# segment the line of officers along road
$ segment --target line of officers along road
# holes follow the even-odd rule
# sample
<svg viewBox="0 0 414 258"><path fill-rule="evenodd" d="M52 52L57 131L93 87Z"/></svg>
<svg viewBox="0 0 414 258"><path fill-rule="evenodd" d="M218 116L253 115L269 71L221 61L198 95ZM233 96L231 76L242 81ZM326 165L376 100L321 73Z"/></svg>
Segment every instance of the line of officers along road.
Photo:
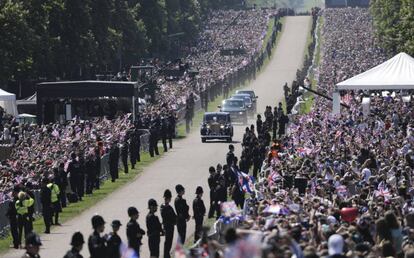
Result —
<svg viewBox="0 0 414 258"><path fill-rule="evenodd" d="M144 235L147 235L150 257L160 257L160 250L161 236L165 236L163 258L171 258L170 254L172 245L175 227L177 227L179 241L183 245L186 239L187 223L191 218L189 212L190 208L183 196L186 190L179 183L175 188L177 195L174 201L174 209L171 204L172 196L171 191L167 189L164 193L164 202L160 208L162 223L156 214L158 207L157 201L151 198L148 202L148 207L149 211L146 217L146 231L140 227L137 221L140 214L138 210L134 207L129 207L127 211L129 219L126 228L127 244L123 245L119 232L122 225L118 219L111 222L112 232L103 236L106 222L103 217L99 215L94 215L91 220L93 232L89 237L87 243L91 258L109 258L130 257L139 257L140 251ZM196 196L193 201L192 205L195 224L194 242L198 241L201 237L203 233L203 219L206 213L206 208L202 199L203 193L203 188L199 185L196 189ZM42 244L38 235L32 232L26 236L26 253L22 256L25 258L40 258L39 249ZM71 244L72 248L67 252L64 258L78 258L83 257L80 253L86 241L81 232L75 232L72 237Z"/></svg>

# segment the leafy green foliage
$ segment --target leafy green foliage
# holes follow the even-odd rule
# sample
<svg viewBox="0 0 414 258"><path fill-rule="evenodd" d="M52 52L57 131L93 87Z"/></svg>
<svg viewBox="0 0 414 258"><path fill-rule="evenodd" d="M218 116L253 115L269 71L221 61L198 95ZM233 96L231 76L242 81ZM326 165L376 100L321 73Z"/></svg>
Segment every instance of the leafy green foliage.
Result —
<svg viewBox="0 0 414 258"><path fill-rule="evenodd" d="M386 50L393 54L400 52L406 52L412 55L414 54L414 2L411 0L372 0L370 8L376 30L378 40Z"/></svg>
<svg viewBox="0 0 414 258"><path fill-rule="evenodd" d="M8 82L17 81L46 79L51 80L60 79L64 80L91 79L96 74L120 71L138 62L140 58L156 56L163 57L167 55L178 47L190 44L197 37L202 18L206 16L210 9L239 5L240 0L58 0L1 0L0 5L0 85L5 86Z"/></svg>

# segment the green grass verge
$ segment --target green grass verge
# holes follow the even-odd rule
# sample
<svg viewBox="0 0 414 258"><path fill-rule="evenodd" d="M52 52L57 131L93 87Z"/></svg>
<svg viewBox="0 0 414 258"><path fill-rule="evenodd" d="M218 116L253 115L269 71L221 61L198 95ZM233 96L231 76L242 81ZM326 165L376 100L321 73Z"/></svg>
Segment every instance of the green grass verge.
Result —
<svg viewBox="0 0 414 258"><path fill-rule="evenodd" d="M323 27L324 21L323 16L320 16L317 31L317 41L318 39L317 47L314 53L315 55L315 62L314 67L319 67L321 59L321 46L323 43L322 32L321 32ZM314 94L309 92L308 92L304 94L305 99L306 98L303 110L302 114L303 113L309 113L311 110L313 105L314 99ZM316 90L317 88L317 79L314 74L312 70L309 79L311 82L312 89Z"/></svg>
<svg viewBox="0 0 414 258"><path fill-rule="evenodd" d="M280 21L282 25L282 31L277 35L276 42L272 50L272 55L268 58L266 58L263 65L258 73L257 71L256 77L260 75L263 72L270 61L275 51L275 48L280 40L280 36L283 32L285 17L283 17ZM198 130L199 126L202 121L205 110L201 109L196 111L194 115L193 121L193 125L190 130L190 134L192 130ZM275 25L274 20L270 19L268 25L267 34L263 42L263 46L261 51L265 51L265 47L271 38L271 34ZM208 103L207 112L212 112L217 110L217 106L221 104L224 99L223 95L219 95L214 101ZM177 126L177 138L183 138L186 136L186 132L185 123L182 123ZM235 91L244 87L248 85L251 81L246 81L233 89L229 92L229 96L235 93Z"/></svg>
<svg viewBox="0 0 414 258"><path fill-rule="evenodd" d="M149 153L146 152L141 154L141 162L137 163L136 167L133 171L129 166L129 173L125 174L121 168L120 171L119 178L113 184L109 179L103 182L99 190L95 190L92 195L84 195L83 201L69 204L68 207L63 208L63 210L59 217L60 223L63 223L75 217L90 208L110 194L114 192L121 187L129 183L133 182L146 167L155 161L162 156L163 152L162 147L160 150L160 155L153 158L150 157ZM10 234L0 240L0 254L8 250L10 245L12 244L12 238ZM33 224L35 232L39 233L43 233L45 229L42 217L40 217L35 220Z"/></svg>
<svg viewBox="0 0 414 258"><path fill-rule="evenodd" d="M186 249L190 249L194 244L194 233L196 232L190 232L189 236L186 241L185 240L184 246ZM209 233L211 229L216 221L216 219L214 218L205 218L203 222L203 227L206 227L210 230L208 231ZM191 221L187 223L195 223L194 220L189 220Z"/></svg>

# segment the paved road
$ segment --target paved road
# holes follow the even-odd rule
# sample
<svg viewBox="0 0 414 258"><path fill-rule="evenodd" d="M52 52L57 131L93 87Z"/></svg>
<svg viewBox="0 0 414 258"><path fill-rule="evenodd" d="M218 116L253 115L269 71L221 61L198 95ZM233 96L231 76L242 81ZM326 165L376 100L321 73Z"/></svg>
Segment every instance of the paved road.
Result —
<svg viewBox="0 0 414 258"><path fill-rule="evenodd" d="M127 222L127 207L136 206L141 214L139 220L140 225L145 229L145 217L147 213L147 202L149 198L154 198L161 204L164 190L168 187L174 193L174 186L179 183L183 184L186 188L185 198L189 204L194 197L195 189L199 184L207 190L208 167L225 161L228 144L215 142L202 144L199 137L198 128L195 128L193 133L184 139L174 143L174 148L148 167L137 179L112 194L75 218L67 222L63 226L53 228L51 235L41 235L43 243L41 257L52 258L63 257L65 251L69 249L70 238L74 231L80 230L87 237L91 232L90 218L96 213L102 215L107 222L106 231L110 230L110 222L114 219L120 219L123 224L120 231L121 236L125 239L125 226ZM290 82L295 78L296 70L301 67L306 40L310 24L310 17L287 17L282 36L271 61L266 68L248 88L254 89L258 97L258 111L263 112L266 105L276 105L283 95L282 85L286 82ZM6 258L17 258L22 256L23 250L12 250L1 257ZM147 238L143 238L142 257L149 257ZM240 141L244 127L236 126L234 141ZM195 228L193 219L188 225L187 236L191 235ZM84 246L83 257L90 257L86 246ZM240 153L240 147L235 142L236 152ZM208 202L208 194L204 198L206 205Z"/></svg>

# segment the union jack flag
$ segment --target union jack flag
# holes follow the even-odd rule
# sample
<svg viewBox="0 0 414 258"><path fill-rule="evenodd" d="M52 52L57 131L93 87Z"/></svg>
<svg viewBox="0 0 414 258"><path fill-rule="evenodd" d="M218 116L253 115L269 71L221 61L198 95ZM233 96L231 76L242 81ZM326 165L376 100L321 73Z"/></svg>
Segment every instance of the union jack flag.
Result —
<svg viewBox="0 0 414 258"><path fill-rule="evenodd" d="M241 191L249 193L252 193L254 190L254 178L243 172L239 171L237 171L238 180L239 186Z"/></svg>

